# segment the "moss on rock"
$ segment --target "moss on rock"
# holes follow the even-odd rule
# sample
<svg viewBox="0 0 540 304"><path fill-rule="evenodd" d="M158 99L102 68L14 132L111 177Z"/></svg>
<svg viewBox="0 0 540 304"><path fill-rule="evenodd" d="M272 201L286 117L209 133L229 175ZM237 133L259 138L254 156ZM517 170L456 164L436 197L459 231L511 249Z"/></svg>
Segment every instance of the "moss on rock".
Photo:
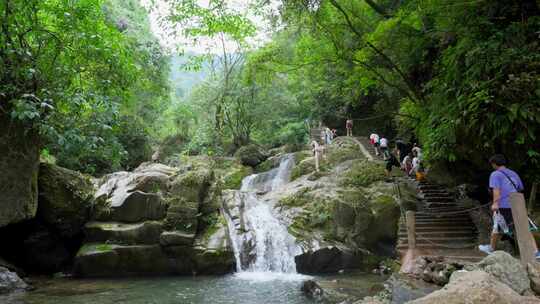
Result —
<svg viewBox="0 0 540 304"><path fill-rule="evenodd" d="M82 228L89 218L93 199L93 194L95 190L90 178L78 172L59 167L55 165L42 163L40 166L39 181L39 201L38 216L48 224L56 228L63 237L70 237L80 232Z"/></svg>
<svg viewBox="0 0 540 304"><path fill-rule="evenodd" d="M239 159L242 164L248 166L255 167L268 158L261 150L257 145L251 144L242 147L235 153L235 157Z"/></svg>
<svg viewBox="0 0 540 304"><path fill-rule="evenodd" d="M385 180L384 169L383 164L362 160L354 163L350 169L345 173L344 177L341 181L343 186L354 187L366 187L376 182Z"/></svg>
<svg viewBox="0 0 540 304"><path fill-rule="evenodd" d="M231 171L224 176L223 179L223 189L240 189L242 182L243 179L253 173L253 169L250 167L239 165L239 166L231 168Z"/></svg>

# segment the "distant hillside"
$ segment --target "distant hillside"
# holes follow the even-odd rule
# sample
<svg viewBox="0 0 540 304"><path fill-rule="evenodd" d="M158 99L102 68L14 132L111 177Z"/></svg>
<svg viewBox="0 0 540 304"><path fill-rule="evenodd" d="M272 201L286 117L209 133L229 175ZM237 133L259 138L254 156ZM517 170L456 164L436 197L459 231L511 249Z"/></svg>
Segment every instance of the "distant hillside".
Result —
<svg viewBox="0 0 540 304"><path fill-rule="evenodd" d="M210 65L206 62L202 62L200 70L186 70L184 65L188 62L189 58L193 54L187 54L183 56L172 56L171 60L170 69L170 77L171 87L177 98L181 98L188 97L193 87L205 80L205 78L209 76L210 72Z"/></svg>

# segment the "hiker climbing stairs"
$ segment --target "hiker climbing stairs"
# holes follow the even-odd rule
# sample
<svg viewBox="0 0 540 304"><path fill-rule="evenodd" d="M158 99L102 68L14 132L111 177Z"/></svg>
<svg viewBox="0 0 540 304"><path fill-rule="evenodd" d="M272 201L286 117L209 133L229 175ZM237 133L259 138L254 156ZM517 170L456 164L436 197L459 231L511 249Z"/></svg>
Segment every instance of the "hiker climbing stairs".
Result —
<svg viewBox="0 0 540 304"><path fill-rule="evenodd" d="M485 255L478 250L477 231L466 207L458 203L450 192L442 186L429 182L418 182L413 179L409 178L408 182L414 184L417 190L417 196L419 200L416 207L415 218L416 227L415 231L416 241L415 249L424 256L443 256L450 260L469 262L475 262L481 260ZM408 237L405 216L400 219L397 249L403 257L409 249ZM375 155L375 151L368 138L360 137L356 140L377 160L383 158Z"/></svg>

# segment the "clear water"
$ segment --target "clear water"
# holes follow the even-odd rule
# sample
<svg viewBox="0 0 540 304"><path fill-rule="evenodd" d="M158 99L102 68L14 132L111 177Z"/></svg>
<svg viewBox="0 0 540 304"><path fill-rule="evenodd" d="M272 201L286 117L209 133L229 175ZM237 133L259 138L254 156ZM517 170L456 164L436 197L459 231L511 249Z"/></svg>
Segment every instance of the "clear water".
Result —
<svg viewBox="0 0 540 304"><path fill-rule="evenodd" d="M5 304L117 304L123 303L136 304L264 304L306 304L315 302L306 298L300 291L301 283L306 276L278 274L271 276L267 273L243 273L219 277L180 277L112 279L88 280L54 279L39 281L35 291L0 297L0 303ZM352 289L356 298L374 294L385 278L369 274L355 274L327 277L323 278L332 282L344 282L344 288Z"/></svg>

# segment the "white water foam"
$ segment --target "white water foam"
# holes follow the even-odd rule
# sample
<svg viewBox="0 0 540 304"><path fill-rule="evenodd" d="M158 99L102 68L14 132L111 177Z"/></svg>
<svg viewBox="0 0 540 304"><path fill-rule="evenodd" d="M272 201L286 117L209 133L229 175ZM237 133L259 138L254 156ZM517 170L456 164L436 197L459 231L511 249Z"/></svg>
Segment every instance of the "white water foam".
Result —
<svg viewBox="0 0 540 304"><path fill-rule="evenodd" d="M280 280L299 280L306 277L296 274L296 265L294 257L301 252L294 237L288 233L287 227L277 217L273 209L275 203L271 200L265 201L260 200L257 192L268 192L277 190L289 181L292 168L294 164L294 155L286 155L281 161L279 167L264 173L251 175L243 180L241 190L235 193L233 198L240 211L237 215L227 217L231 241L235 255L239 277L257 281ZM234 216L237 221L232 221Z"/></svg>

